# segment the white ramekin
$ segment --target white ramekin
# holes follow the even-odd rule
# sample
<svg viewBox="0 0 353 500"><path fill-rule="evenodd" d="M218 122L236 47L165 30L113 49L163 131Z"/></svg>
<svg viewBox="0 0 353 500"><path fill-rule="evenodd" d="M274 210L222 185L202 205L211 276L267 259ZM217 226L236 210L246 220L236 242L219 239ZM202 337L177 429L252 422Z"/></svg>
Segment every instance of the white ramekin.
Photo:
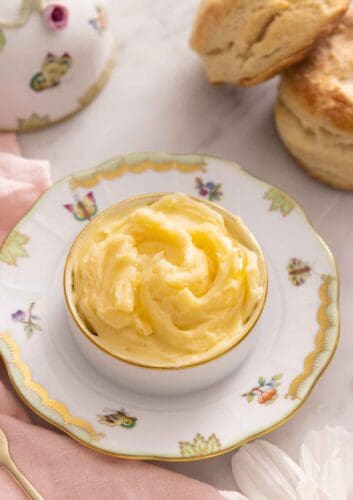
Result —
<svg viewBox="0 0 353 500"><path fill-rule="evenodd" d="M72 333L80 350L89 363L104 376L114 382L136 392L157 395L170 395L183 394L203 389L219 381L237 369L251 351L258 336L261 332L261 315L266 301L268 279L265 260L261 249L251 232L247 230L243 242L258 254L264 283L264 293L248 323L241 337L236 339L233 344L224 351L210 358L194 364L180 367L153 367L126 360L109 351L99 343L96 336L90 332L78 314L73 298L72 268L71 263L76 244L87 230L88 224L78 236L72 246L67 256L64 273L64 293L70 327ZM111 206L97 217L104 217L109 212L117 213L122 210L150 204L156 201L167 193L157 193L131 198ZM205 204L222 214L226 222L230 227L238 224L237 219L231 213L215 204L198 198L193 198Z"/></svg>

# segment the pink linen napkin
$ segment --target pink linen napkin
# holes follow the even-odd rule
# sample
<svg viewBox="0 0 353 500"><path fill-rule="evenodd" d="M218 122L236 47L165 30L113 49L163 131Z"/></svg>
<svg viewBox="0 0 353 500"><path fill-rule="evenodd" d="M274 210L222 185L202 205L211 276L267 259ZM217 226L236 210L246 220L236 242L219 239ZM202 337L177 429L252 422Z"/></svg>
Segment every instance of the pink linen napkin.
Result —
<svg viewBox="0 0 353 500"><path fill-rule="evenodd" d="M2 241L9 230L14 226L18 219L26 213L37 198L51 184L49 162L41 160L30 160L21 157L18 145L14 134L0 134L0 242Z"/></svg>
<svg viewBox="0 0 353 500"><path fill-rule="evenodd" d="M213 487L147 463L111 458L85 448L68 437L53 431L32 424L28 414L7 388L0 381L0 427L7 435L12 457L17 465L45 499L76 500L80 499L91 500L110 500L114 499L141 500L218 500L222 497ZM27 498L5 470L0 468L0 499L20 500Z"/></svg>
<svg viewBox="0 0 353 500"><path fill-rule="evenodd" d="M0 361L0 428L7 434L11 454L16 464L45 499L76 500L111 500L115 499L140 500L218 500L222 498L215 488L200 482L144 462L123 460L105 456L85 448L67 436L44 427L17 399L9 388L9 382ZM0 135L0 237L4 237L20 216L28 210L40 193L50 185L49 162L21 158L15 135ZM21 500L27 497L7 472L0 467L0 499L13 500Z"/></svg>

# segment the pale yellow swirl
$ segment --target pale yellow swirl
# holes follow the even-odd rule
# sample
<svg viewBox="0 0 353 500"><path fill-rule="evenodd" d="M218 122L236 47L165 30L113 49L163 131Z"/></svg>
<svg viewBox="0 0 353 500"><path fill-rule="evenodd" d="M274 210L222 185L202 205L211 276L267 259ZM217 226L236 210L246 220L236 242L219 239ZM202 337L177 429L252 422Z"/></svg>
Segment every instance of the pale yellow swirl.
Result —
<svg viewBox="0 0 353 500"><path fill-rule="evenodd" d="M90 330L98 334L97 341L111 352L131 361L152 366L178 366L198 362L223 350L242 334L246 325L264 294L265 287L257 253L240 243L244 235L230 234L223 217L213 209L182 194L173 194L162 197L155 203L118 214L103 216L91 223L84 237L78 240L73 253L74 300L79 314ZM246 231L241 221L237 219L238 232Z"/></svg>

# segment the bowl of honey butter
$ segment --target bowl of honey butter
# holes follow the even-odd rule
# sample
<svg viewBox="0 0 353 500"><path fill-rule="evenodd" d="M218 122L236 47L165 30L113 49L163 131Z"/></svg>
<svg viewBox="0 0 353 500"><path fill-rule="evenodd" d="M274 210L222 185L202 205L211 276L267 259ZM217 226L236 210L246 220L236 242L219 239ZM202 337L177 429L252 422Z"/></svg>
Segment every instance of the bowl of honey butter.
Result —
<svg viewBox="0 0 353 500"><path fill-rule="evenodd" d="M250 352L260 329L258 323L265 304L267 291L267 269L263 253L255 238L239 217L212 202L179 193L157 193L138 196L122 201L103 211L86 226L73 243L66 260L64 275L64 294L72 333L84 357L104 376L119 384L137 392L160 395L171 395L200 390L219 381L236 370Z"/></svg>

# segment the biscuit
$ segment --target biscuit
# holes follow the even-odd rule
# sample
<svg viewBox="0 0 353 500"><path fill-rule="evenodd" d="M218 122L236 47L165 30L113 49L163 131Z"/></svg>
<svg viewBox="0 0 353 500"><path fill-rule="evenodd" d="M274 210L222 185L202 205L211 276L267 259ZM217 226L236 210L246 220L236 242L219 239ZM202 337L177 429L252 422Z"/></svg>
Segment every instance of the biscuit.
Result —
<svg viewBox="0 0 353 500"><path fill-rule="evenodd" d="M280 136L289 151L312 176L334 187L347 190L353 190L353 10L349 10L329 38L322 40L305 61L289 69L283 74L279 89L275 112L276 125Z"/></svg>
<svg viewBox="0 0 353 500"><path fill-rule="evenodd" d="M203 0L195 20L190 45L202 58L209 81L213 83L231 83L243 86L253 85L266 80L293 64L301 60L317 40L331 31L340 17L348 8L349 0Z"/></svg>

